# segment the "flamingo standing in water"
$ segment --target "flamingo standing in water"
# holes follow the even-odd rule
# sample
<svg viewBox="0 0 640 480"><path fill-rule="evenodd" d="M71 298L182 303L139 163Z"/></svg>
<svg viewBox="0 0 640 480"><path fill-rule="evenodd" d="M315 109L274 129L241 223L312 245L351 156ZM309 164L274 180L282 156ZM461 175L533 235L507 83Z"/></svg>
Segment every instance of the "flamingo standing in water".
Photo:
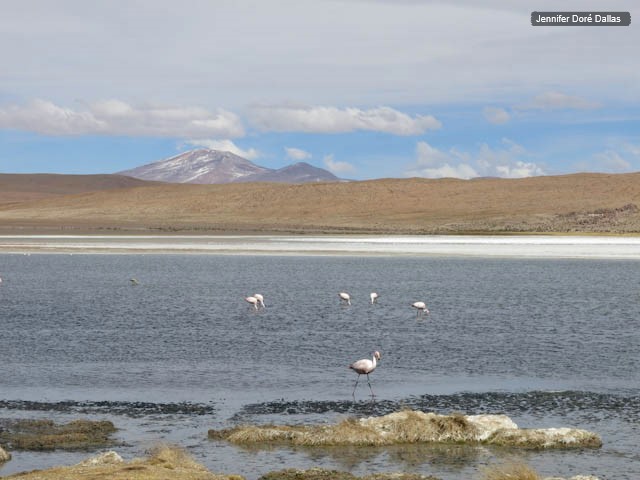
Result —
<svg viewBox="0 0 640 480"><path fill-rule="evenodd" d="M250 296L245 298L245 301L253 305L256 311L257 309L258 311L258 306L259 300L254 296Z"/></svg>
<svg viewBox="0 0 640 480"><path fill-rule="evenodd" d="M377 303L377 300L379 296L376 292L371 292L373 293L370 293L371 304Z"/></svg>
<svg viewBox="0 0 640 480"><path fill-rule="evenodd" d="M419 302L415 302L411 305L412 307L417 309L417 316L421 314L429 314L429 311L425 303L420 301Z"/></svg>
<svg viewBox="0 0 640 480"><path fill-rule="evenodd" d="M370 388L372 398L375 396L370 383L369 377L369 373L374 371L377 365L377 360L381 360L381 356L378 351L374 351L372 355L372 359L362 359L355 362L350 365L349 364L349 368L354 370L358 375L354 388L352 395L355 399L355 392L359 379L360 375L364 374L367 375L367 381Z"/></svg>
<svg viewBox="0 0 640 480"><path fill-rule="evenodd" d="M348 293L344 292L340 292L338 295L340 298L341 302L344 301L346 301L348 305L351 305L350 299L350 295Z"/></svg>
<svg viewBox="0 0 640 480"><path fill-rule="evenodd" d="M253 296L256 300L257 299L259 304L264 308L266 307L264 303L264 298L262 294L255 293Z"/></svg>

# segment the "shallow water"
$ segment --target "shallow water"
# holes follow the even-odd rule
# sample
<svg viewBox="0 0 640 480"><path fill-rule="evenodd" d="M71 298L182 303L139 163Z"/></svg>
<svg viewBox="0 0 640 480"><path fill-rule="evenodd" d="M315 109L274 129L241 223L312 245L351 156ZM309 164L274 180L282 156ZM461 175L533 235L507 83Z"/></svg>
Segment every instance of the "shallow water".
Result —
<svg viewBox="0 0 640 480"><path fill-rule="evenodd" d="M110 418L119 429L117 450L128 459L162 441L180 444L213 471L242 474L253 480L267 471L288 467L324 466L357 473L404 470L432 474L447 480L473 479L481 465L519 458L547 475L595 474L604 479L640 479L640 455L636 447L640 432L640 262L632 260L592 260L423 257L156 255L0 255L0 366L0 418ZM573 426L599 432L605 444L599 451L527 452L493 448L454 446L404 446L380 449L247 449L207 440L207 430L243 423L285 423L334 422L346 416L379 415L407 407L436 412L506 413L521 427ZM1 474L81 461L87 452L43 453L13 452L14 459L0 469ZM355 376L345 366L376 349L384 358L371 378L377 398L371 402L366 381L359 384L355 403L351 395ZM267 308L256 313L242 298L253 293L264 293ZM426 300L432 315L419 319L409 305L416 300ZM354 299L351 307L338 305L338 291L349 291ZM367 303L371 290L381 294L378 306ZM140 285L129 285L134 276Z"/></svg>

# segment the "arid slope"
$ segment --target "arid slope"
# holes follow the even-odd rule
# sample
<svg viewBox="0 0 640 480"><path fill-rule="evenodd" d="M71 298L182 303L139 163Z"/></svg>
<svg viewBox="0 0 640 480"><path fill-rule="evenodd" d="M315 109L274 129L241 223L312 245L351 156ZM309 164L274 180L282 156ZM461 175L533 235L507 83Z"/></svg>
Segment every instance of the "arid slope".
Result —
<svg viewBox="0 0 640 480"><path fill-rule="evenodd" d="M214 185L170 184L94 192L0 206L0 225L6 229L11 227L137 230L220 232L224 231L255 232L450 233L481 232L640 232L640 173L614 175L600 174L580 174L519 179L386 179L360 182L293 185L261 183Z"/></svg>
<svg viewBox="0 0 640 480"><path fill-rule="evenodd" d="M147 185L158 185L158 182L149 182L121 175L102 174L90 175L33 174L0 174L0 204L15 203L58 196L96 191L137 187Z"/></svg>

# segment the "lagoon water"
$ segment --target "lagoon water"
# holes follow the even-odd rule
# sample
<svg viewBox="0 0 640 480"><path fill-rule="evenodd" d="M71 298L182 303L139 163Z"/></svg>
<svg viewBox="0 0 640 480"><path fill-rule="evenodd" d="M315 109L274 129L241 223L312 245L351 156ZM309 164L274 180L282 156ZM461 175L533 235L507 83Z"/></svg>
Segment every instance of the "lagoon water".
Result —
<svg viewBox="0 0 640 480"><path fill-rule="evenodd" d="M603 479L640 479L640 261L628 259L504 258L436 256L384 256L226 255L192 254L64 254L0 254L0 421L7 418L110 419L118 428L116 450L126 458L140 456L159 441L182 445L212 471L241 474L252 480L267 472L287 467L309 468L319 466L362 474L369 472L412 471L451 480L476 479L482 465L522 459L545 475L595 474ZM521 427L573 426L598 432L604 440L602 449L546 452L459 446L405 446L381 449L242 448L207 440L207 430L245 423L330 423L349 416L381 415L406 407L441 413L506 413ZM16 453L0 470L0 475L80 461L88 452ZM345 366L378 349L384 357L371 378L377 397L371 402L366 382L361 382L354 401L351 394L356 375ZM242 297L263 292L267 308L256 313ZM432 315L420 319L409 305L416 300L426 300ZM351 292L352 307L338 305L338 291ZM378 306L367 303L372 290L381 294ZM140 285L129 284L134 276Z"/></svg>

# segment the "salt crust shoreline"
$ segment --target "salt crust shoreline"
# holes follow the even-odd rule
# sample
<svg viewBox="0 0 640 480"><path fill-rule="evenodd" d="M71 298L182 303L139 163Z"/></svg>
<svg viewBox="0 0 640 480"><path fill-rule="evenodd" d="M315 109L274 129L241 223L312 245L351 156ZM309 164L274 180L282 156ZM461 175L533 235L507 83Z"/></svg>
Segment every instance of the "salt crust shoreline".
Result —
<svg viewBox="0 0 640 480"><path fill-rule="evenodd" d="M32 253L93 254L190 254L241 255L386 256L457 256L468 257L547 258L615 259L640 260L640 237L608 236L542 236L536 235L502 236L481 236L475 235L453 236L385 236L371 235L317 236L249 235L175 236L131 235L0 235L0 253L28 254Z"/></svg>

